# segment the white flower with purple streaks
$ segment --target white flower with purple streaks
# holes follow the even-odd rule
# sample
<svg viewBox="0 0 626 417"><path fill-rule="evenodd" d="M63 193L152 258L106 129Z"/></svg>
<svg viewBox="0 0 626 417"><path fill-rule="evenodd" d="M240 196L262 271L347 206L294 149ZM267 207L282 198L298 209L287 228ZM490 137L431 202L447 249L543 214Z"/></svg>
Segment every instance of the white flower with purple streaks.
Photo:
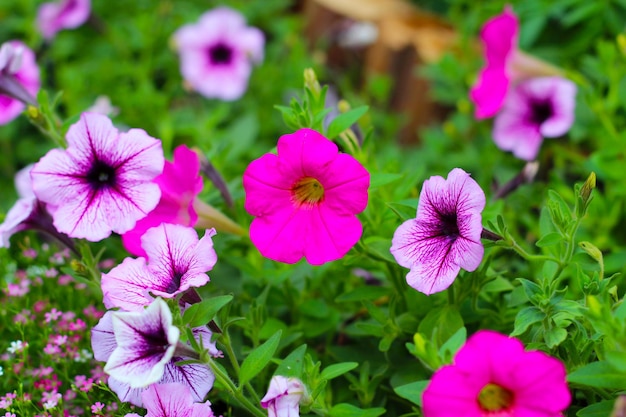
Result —
<svg viewBox="0 0 626 417"><path fill-rule="evenodd" d="M125 133L119 133L106 116L93 113L83 113L79 121L71 126L66 136L68 146L67 150L53 149L40 160L31 171L34 193L40 200L47 204L57 230L73 237L96 241L106 238L114 231L121 234L133 228L137 220L146 216L157 204L160 198L160 188L151 181L163 171L164 159L161 142L140 129L132 129Z"/></svg>
<svg viewBox="0 0 626 417"><path fill-rule="evenodd" d="M121 382L127 383L133 388L140 388L145 387L162 379L165 371L165 367L173 357L180 334L180 330L172 324L172 315L166 303L160 298L154 301L148 308L139 312L113 312L111 320L117 346L110 355L103 370Z"/></svg>
<svg viewBox="0 0 626 417"><path fill-rule="evenodd" d="M194 402L194 398L188 387L179 383L170 383L168 384L154 384L142 393L142 398L144 406L147 410L147 416L152 417L214 417L209 402L201 403Z"/></svg>
<svg viewBox="0 0 626 417"><path fill-rule="evenodd" d="M277 375L272 377L267 393L261 400L261 407L268 409L268 417L299 417L299 403L303 395L306 394L306 390L302 382L296 378Z"/></svg>
<svg viewBox="0 0 626 417"><path fill-rule="evenodd" d="M242 96L246 89L251 71L252 63L260 63L263 58L264 38L263 34L259 29L247 26L244 17L236 11L226 7L219 7L202 15L198 23L182 26L173 36L180 55L182 75L190 87L209 98L216 98L224 100L235 100Z"/></svg>
<svg viewBox="0 0 626 417"><path fill-rule="evenodd" d="M574 121L576 86L572 81L558 77L538 77L520 83L513 89L508 94L503 107L494 120L493 137L496 144L501 150L512 151L517 158L529 161L536 159L544 137L551 138L561 136L569 130Z"/></svg>
<svg viewBox="0 0 626 417"><path fill-rule="evenodd" d="M201 287L209 281L206 272L212 269L218 258L213 246L212 238L216 233L214 229L207 230L203 238L199 240L196 231L190 227L163 223L159 226L149 229L142 237L142 247L148 255L148 264L145 258L126 258L121 264L102 276L101 285L104 296L104 303L107 308L119 307L128 311L138 310L152 302L153 298L149 293L166 298L171 298L193 287Z"/></svg>
<svg viewBox="0 0 626 417"><path fill-rule="evenodd" d="M391 252L400 265L411 269L407 276L407 281L410 286L427 295L444 290L452 284L461 268L470 271L475 270L483 259L484 249L480 240L482 231L482 218L481 213L485 205L485 195L479 185L463 169L455 168L449 174L447 180L439 176L434 176L424 182L420 195L416 218L406 221L396 230L392 242Z"/></svg>
<svg viewBox="0 0 626 417"><path fill-rule="evenodd" d="M206 366L199 364L188 364L180 366L175 364L187 358L175 355L165 364L163 376L157 383L163 384L176 382L187 386L196 402L202 401L213 385L215 378L213 374ZM107 362L117 347L112 321L114 311L108 311L91 331L91 342L95 360ZM123 382L112 376L108 379L109 388L116 393L121 401L131 403L137 406L143 407L142 394L147 388L132 388L129 383ZM193 334L197 340L201 340L204 346L214 358L222 355L211 340L213 334L205 327L193 328Z"/></svg>

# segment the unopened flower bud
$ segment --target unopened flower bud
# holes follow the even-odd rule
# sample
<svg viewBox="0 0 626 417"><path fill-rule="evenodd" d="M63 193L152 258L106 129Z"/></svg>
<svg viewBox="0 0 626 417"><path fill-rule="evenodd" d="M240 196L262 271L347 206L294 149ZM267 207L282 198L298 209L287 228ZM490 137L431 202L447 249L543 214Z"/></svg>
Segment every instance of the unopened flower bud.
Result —
<svg viewBox="0 0 626 417"><path fill-rule="evenodd" d="M305 88L311 91L314 97L318 98L321 92L321 87L318 81L315 73L312 68L306 68L304 71Z"/></svg>
<svg viewBox="0 0 626 417"><path fill-rule="evenodd" d="M589 203L592 190L596 188L596 176L594 172L591 173L583 185L580 189L579 194L583 200L586 207Z"/></svg>

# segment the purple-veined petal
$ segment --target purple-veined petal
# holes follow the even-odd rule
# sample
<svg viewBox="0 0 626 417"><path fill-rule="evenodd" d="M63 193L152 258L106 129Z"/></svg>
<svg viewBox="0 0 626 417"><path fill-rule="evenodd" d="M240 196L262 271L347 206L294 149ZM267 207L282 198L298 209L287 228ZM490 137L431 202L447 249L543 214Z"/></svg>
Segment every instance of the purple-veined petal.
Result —
<svg viewBox="0 0 626 417"><path fill-rule="evenodd" d="M144 387L160 380L163 376L166 365L172 357L180 334L179 329L172 325L172 316L166 303L161 299L157 299L146 309L139 312L113 312L112 322L117 346L110 356L104 369L108 374L122 382L128 383L131 387L136 388Z"/></svg>

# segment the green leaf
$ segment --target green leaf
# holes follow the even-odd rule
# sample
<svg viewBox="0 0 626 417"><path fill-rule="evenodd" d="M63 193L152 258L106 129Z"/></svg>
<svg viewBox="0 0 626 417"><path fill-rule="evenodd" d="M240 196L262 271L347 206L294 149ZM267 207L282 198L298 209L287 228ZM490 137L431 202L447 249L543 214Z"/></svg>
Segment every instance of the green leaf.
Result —
<svg viewBox="0 0 626 417"><path fill-rule="evenodd" d="M272 337L252 351L244 360L241 366L239 377L239 383L242 385L249 381L261 371L271 360L278 347L282 331L278 330Z"/></svg>
<svg viewBox="0 0 626 417"><path fill-rule="evenodd" d="M192 327L204 326L211 321L219 310L233 299L233 295L225 295L221 296L213 297L193 305L186 309L183 315L183 323Z"/></svg>
<svg viewBox="0 0 626 417"><path fill-rule="evenodd" d="M304 355L306 354L307 345L303 344L290 353L286 358L281 361L274 374L275 375L280 375L290 377L296 377L302 379Z"/></svg>
<svg viewBox="0 0 626 417"><path fill-rule="evenodd" d="M556 232L550 232L552 233L548 233L540 238L536 243L537 248L538 247L545 247L557 245L563 241L563 238L560 233Z"/></svg>
<svg viewBox="0 0 626 417"><path fill-rule="evenodd" d="M615 369L608 362L600 361L598 362L593 362L579 368L567 376L567 380L569 383L592 387L600 388L617 389L621 390L626 389L626 373L620 372Z"/></svg>
<svg viewBox="0 0 626 417"><path fill-rule="evenodd" d="M557 346L565 340L567 336L567 331L563 328L558 327L554 327L544 333L544 340L547 346L551 349Z"/></svg>
<svg viewBox="0 0 626 417"><path fill-rule="evenodd" d="M457 332L452 335L441 347L439 350L439 355L443 357L447 360L449 358L451 359L454 355L465 342L467 337L467 331L465 327L461 327Z"/></svg>
<svg viewBox="0 0 626 417"><path fill-rule="evenodd" d="M614 403L613 399L591 404L591 405L579 410L576 414L577 417L608 417L613 409Z"/></svg>
<svg viewBox="0 0 626 417"><path fill-rule="evenodd" d="M342 362L344 363L339 363L331 365L327 367L322 371L320 375L321 379L330 380L335 378L346 373L355 368L359 366L357 362Z"/></svg>
<svg viewBox="0 0 626 417"><path fill-rule="evenodd" d="M427 315L421 321L418 328L418 332L423 334L426 338L431 340L436 346L440 346L454 335L458 330L464 326L463 319L458 309L453 306L444 306L437 308L431 309Z"/></svg>
<svg viewBox="0 0 626 417"><path fill-rule="evenodd" d="M515 336L523 334L530 326L541 321L545 318L545 314L538 308L534 306L530 306L532 307L527 307L519 311L516 317L514 326L514 330L510 336Z"/></svg>
<svg viewBox="0 0 626 417"><path fill-rule="evenodd" d="M382 415L387 411L383 408L379 408L361 409L354 406L350 404L345 403L341 403L332 407L329 411L329 417L377 417Z"/></svg>
<svg viewBox="0 0 626 417"><path fill-rule="evenodd" d="M339 115L329 124L326 136L332 140L345 130L358 121L368 110L368 106L361 106L350 110L345 113Z"/></svg>
<svg viewBox="0 0 626 417"><path fill-rule="evenodd" d="M369 300L375 300L381 297L385 296L390 295L391 292L389 288L384 287L380 286L360 286L354 290L339 296L334 300L337 302L355 302Z"/></svg>
<svg viewBox="0 0 626 417"><path fill-rule="evenodd" d="M427 386L430 381L428 379L424 381L418 381L404 385L394 388L395 393L403 398L404 398L421 407L422 405L422 396L423 392Z"/></svg>
<svg viewBox="0 0 626 417"><path fill-rule="evenodd" d="M540 286L533 282L523 278L516 278L521 283L525 293L530 301L536 301L544 297L543 291Z"/></svg>
<svg viewBox="0 0 626 417"><path fill-rule="evenodd" d="M374 189L374 188L389 184L399 180L405 176L403 174L391 173L370 173L370 190ZM413 208L414 213L416 208Z"/></svg>

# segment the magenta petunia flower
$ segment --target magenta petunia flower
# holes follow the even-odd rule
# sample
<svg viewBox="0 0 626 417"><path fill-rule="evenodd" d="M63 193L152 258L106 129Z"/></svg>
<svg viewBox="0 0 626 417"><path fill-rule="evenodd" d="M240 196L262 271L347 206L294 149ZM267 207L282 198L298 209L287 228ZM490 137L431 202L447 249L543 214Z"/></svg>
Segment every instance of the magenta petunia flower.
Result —
<svg viewBox="0 0 626 417"><path fill-rule="evenodd" d="M178 383L169 383L167 384L156 384L152 385L142 393L142 399L144 406L147 410L147 417L215 417L208 402L196 403L188 386Z"/></svg>
<svg viewBox="0 0 626 417"><path fill-rule="evenodd" d="M25 108L25 103L36 104L35 98L40 88L40 80L39 69L35 60L35 53L20 41L15 40L3 43L0 47L0 125L6 124L16 118Z"/></svg>
<svg viewBox="0 0 626 417"><path fill-rule="evenodd" d="M36 164L31 173L35 195L48 206L56 228L72 237L98 241L108 237L112 231L122 234L133 228L137 220L141 219L157 205L160 197L159 187L151 181L163 171L164 158L160 141L151 137L142 129L132 129L125 133L119 133L106 116L92 113L83 113L79 121L71 126L66 136L68 146L67 150L53 149Z"/></svg>
<svg viewBox="0 0 626 417"><path fill-rule="evenodd" d="M55 37L58 32L64 29L71 29L79 27L87 21L91 12L91 0L60 0L56 2L43 3L38 9L37 18L37 27L45 39L49 40Z"/></svg>
<svg viewBox="0 0 626 417"><path fill-rule="evenodd" d="M187 364L180 366L175 364L188 358L180 356L175 352L170 361L165 364L162 378L155 382L160 384L173 383L179 383L187 386L196 402L201 402L212 387L215 379L214 375L206 366L199 364ZM107 362L118 346L116 340L112 320L114 312L108 310L91 332L91 342L95 360ZM109 388L116 393L121 401L128 402L138 406L143 406L142 395L146 388L133 388L127 382L123 382L112 376L108 380ZM202 343L212 356L217 357L221 355L212 341L212 332L205 326L192 329L195 338Z"/></svg>
<svg viewBox="0 0 626 417"><path fill-rule="evenodd" d="M250 238L264 257L281 262L295 263L304 256L310 264L319 265L343 257L361 237L362 226L356 215L366 208L368 200L369 172L352 156L338 152L337 146L316 131L309 129L302 129L294 133L282 136L277 145L278 155L267 154L250 163L243 175L243 185L246 193L245 208L251 215L256 216L250 227Z"/></svg>
<svg viewBox="0 0 626 417"><path fill-rule="evenodd" d="M524 346L519 340L491 331L482 330L473 335L455 355L453 364L444 366L436 371L423 394L423 411L425 417L455 417L459 416L476 417L560 417L571 401L571 396L566 381L566 369L560 361L540 351L524 351Z"/></svg>
<svg viewBox="0 0 626 417"><path fill-rule="evenodd" d="M173 357L180 334L180 330L172 324L172 315L167 305L162 299L158 298L144 310L136 312L114 312L111 318L116 346L107 361L104 371L121 382L127 383L133 388L140 388L145 387L162 379L165 371L165 366Z"/></svg>
<svg viewBox="0 0 626 417"><path fill-rule="evenodd" d="M296 378L288 378L284 376L277 375L272 377L268 391L265 396L261 399L261 403L262 407L268 410L268 417L299 417L299 403L306 390L302 382Z"/></svg>
<svg viewBox="0 0 626 417"><path fill-rule="evenodd" d="M390 251L400 265L411 269L406 278L410 286L427 295L445 290L453 283L461 268L470 271L475 270L483 259L484 249L480 240L482 231L482 218L481 213L485 205L485 195L479 185L463 169L455 168L449 174L447 180L439 176L434 176L424 182L419 199L416 218L406 221L398 227L394 234Z"/></svg>
<svg viewBox="0 0 626 417"><path fill-rule="evenodd" d="M139 310L153 301L151 294L165 298L171 298L193 287L201 287L209 281L206 272L212 269L218 259L213 246L212 238L215 234L215 229L207 230L204 237L199 240L196 231L189 227L164 223L147 231L142 238L142 244L148 256L148 264L145 258L127 258L119 265L107 273L102 275L101 286L104 296L104 303L107 308L119 307L128 311Z"/></svg>
<svg viewBox="0 0 626 417"><path fill-rule="evenodd" d="M496 144L501 150L510 151L518 158L529 161L534 160L539 152L544 137L552 138L560 136L566 133L574 123L575 98L577 89L575 84L569 80L558 77L541 77L530 79L520 83L509 92L503 107L494 120L493 137Z"/></svg>
<svg viewBox="0 0 626 417"><path fill-rule="evenodd" d="M180 55L182 75L190 87L206 97L227 100L235 100L242 96L246 90L253 63L259 63L263 60L264 38L263 34L259 29L247 26L244 17L238 12L226 7L219 7L202 15L198 23L182 26L173 36Z"/></svg>
<svg viewBox="0 0 626 417"><path fill-rule="evenodd" d="M146 257L147 255L141 244L141 238L147 230L162 223L180 224L186 226L194 226L198 220L198 216L194 207L193 203L203 187L203 181L200 175L200 164L197 154L183 144L175 149L172 162L165 161L163 172L153 180L159 187L161 191L161 198L157 206L144 218L138 221L133 229L123 234L122 241L126 250L134 255Z"/></svg>
<svg viewBox="0 0 626 417"><path fill-rule="evenodd" d="M481 71L477 82L470 92L470 97L476 106L475 117L481 119L494 116L502 106L510 84L510 75L507 70L511 58L517 48L517 40L519 29L519 24L516 16L508 6L502 14L494 17L485 23L480 36L485 48L486 65Z"/></svg>

